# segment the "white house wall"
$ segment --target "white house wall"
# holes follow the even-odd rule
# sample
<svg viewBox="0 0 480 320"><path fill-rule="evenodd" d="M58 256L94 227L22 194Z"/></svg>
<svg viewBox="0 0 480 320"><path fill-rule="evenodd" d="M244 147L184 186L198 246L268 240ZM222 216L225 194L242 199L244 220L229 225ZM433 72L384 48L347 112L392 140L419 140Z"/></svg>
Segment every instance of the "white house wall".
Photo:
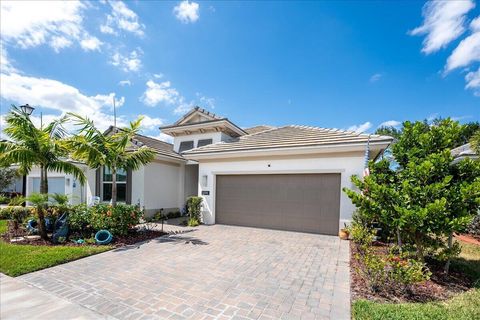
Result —
<svg viewBox="0 0 480 320"><path fill-rule="evenodd" d="M87 177L87 182L84 186L70 174L66 174L62 172L58 172L50 171L49 170L47 174L48 178L64 178L65 180L64 194L70 196L70 204L76 204L89 200L89 191L91 188L91 183L93 180L93 189L95 180L94 175L92 181L89 172L90 170L83 166L79 166L85 173ZM30 195L33 191L33 179L40 178L40 170L38 167L34 167L27 176L26 187L26 196Z"/></svg>
<svg viewBox="0 0 480 320"><path fill-rule="evenodd" d="M159 163L157 162L153 162L144 167L144 204L147 214L148 215L152 215L161 208L167 210L176 210L180 207L179 200L179 191L183 189L183 168L181 164L167 161ZM132 195L132 202L136 203L136 198ZM132 192L136 187L136 182L132 186ZM140 181L140 178L136 181Z"/></svg>
<svg viewBox="0 0 480 320"><path fill-rule="evenodd" d="M311 156L281 158L275 159L269 158L250 160L248 158L240 160L232 160L201 162L199 164L199 196L204 197L202 212L202 218L204 223L209 224L215 224L215 180L216 175L227 174L261 174L316 173L341 173L341 188L355 188L350 179L353 174L362 175L364 158L361 152L356 153L346 154L337 157L333 156ZM349 223L355 208L348 197L341 190L340 205L340 221L339 226L343 228L343 223ZM207 176L207 185L202 187L203 176ZM202 191L209 191L209 195L202 195Z"/></svg>
<svg viewBox="0 0 480 320"><path fill-rule="evenodd" d="M209 132L211 133L193 134L182 136L174 137L174 149L177 153L181 142L186 141L194 141L194 148L196 148L198 143L198 140L207 139L212 139L212 143L216 143L221 141L225 141L226 137L229 137L221 132Z"/></svg>
<svg viewBox="0 0 480 320"><path fill-rule="evenodd" d="M132 172L132 184L131 191L132 189L131 200L131 204L140 204L140 207L143 207L145 204L144 189L145 191L145 167L141 167L141 168Z"/></svg>

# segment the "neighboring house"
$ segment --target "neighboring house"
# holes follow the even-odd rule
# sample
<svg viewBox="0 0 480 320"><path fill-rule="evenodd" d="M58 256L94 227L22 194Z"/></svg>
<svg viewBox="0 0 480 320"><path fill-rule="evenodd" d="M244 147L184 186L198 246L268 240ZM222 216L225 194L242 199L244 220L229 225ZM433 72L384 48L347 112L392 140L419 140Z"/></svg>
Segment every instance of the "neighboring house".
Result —
<svg viewBox="0 0 480 320"><path fill-rule="evenodd" d="M207 225L216 223L328 234L337 234L343 223L350 222L355 207L342 191L344 187L355 188L350 179L351 175L362 175L365 151L369 138L370 158L375 160L392 142L392 137L357 133L349 131L302 126L284 126L280 127L264 126L242 129L229 120L196 107L172 125L161 127L162 132L173 137L172 144L138 134L132 142L132 147L146 145L156 150L157 154L153 162L137 171L119 173L118 199L127 203L138 204L145 208L147 215L151 215L162 208L168 211L182 209L188 196L196 195L203 196L202 219ZM111 179L107 167L96 170L86 169L88 181L82 192L87 203L96 195L103 201L110 201ZM70 193L65 175L65 193Z"/></svg>
<svg viewBox="0 0 480 320"><path fill-rule="evenodd" d="M465 158L478 159L479 155L474 152L472 148L470 143L468 143L451 150L451 153L454 158L454 162L452 163L456 163Z"/></svg>

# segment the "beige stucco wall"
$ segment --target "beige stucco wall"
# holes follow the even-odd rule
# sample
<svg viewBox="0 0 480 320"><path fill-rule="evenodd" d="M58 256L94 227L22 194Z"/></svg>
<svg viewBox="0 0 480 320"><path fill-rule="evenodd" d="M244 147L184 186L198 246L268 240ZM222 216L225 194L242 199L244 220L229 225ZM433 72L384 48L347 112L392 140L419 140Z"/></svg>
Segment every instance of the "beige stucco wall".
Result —
<svg viewBox="0 0 480 320"><path fill-rule="evenodd" d="M204 197L204 202L202 212L202 216L204 223L209 224L215 223L215 176L221 174L260 174L313 173L329 173L333 172L341 174L341 187L355 188L350 180L352 174L362 175L364 159L362 152L355 152L353 153L344 153L337 156L331 154L327 155L323 154L293 157L279 157L248 159L249 158L218 161L200 162L199 167L199 196ZM340 208L340 216L339 227L343 227L343 223L347 223L351 221L352 214L355 208L348 197L341 191ZM207 176L207 186L202 186L202 176ZM203 190L211 192L210 194L202 196Z"/></svg>
<svg viewBox="0 0 480 320"><path fill-rule="evenodd" d="M182 207L181 200L183 197L184 165L179 163L170 162L160 162L162 163L153 162L143 168L143 203L140 204L144 206L148 213L153 213L161 208L170 210ZM137 203L137 198L140 196L133 197L134 193L138 195L140 188L137 186L141 185L142 175L138 174L133 183L132 188L132 203ZM138 189L134 191L137 187Z"/></svg>

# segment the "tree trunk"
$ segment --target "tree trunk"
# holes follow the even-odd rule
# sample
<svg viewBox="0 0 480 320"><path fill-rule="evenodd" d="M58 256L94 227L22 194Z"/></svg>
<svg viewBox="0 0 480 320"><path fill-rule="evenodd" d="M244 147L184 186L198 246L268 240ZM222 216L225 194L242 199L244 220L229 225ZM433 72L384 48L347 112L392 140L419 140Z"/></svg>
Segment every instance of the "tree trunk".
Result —
<svg viewBox="0 0 480 320"><path fill-rule="evenodd" d="M416 247L417 257L420 262L424 263L424 254L423 241L423 237L420 232L416 232L415 235L414 240Z"/></svg>
<svg viewBox="0 0 480 320"><path fill-rule="evenodd" d="M444 268L445 273L447 274L449 273L449 269L451 261L451 253L449 252L448 260L447 261ZM449 235L448 240L448 250L450 251L452 249L453 241L453 233L452 231Z"/></svg>
<svg viewBox="0 0 480 320"><path fill-rule="evenodd" d="M116 177L116 168L111 168L112 176L112 197L111 202L113 207L115 207L117 202L117 194Z"/></svg>
<svg viewBox="0 0 480 320"><path fill-rule="evenodd" d="M402 251L402 241L400 229L398 226L396 231L397 233L397 241L399 249L400 254Z"/></svg>
<svg viewBox="0 0 480 320"><path fill-rule="evenodd" d="M44 212L44 208L42 204L37 207L38 223L38 228L39 234L43 240L48 240L48 237L46 228ZM43 194L48 194L48 180L47 171L42 165L40 168L40 193Z"/></svg>

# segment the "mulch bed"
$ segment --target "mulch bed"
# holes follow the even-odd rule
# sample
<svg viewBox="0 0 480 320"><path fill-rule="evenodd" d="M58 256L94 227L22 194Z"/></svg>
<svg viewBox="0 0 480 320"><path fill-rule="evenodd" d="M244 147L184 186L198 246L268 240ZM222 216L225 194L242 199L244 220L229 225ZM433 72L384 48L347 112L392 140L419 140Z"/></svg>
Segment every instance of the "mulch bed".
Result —
<svg viewBox="0 0 480 320"><path fill-rule="evenodd" d="M467 234L458 234L460 235L455 235L455 238L471 244L478 245L480 246L480 236L473 235Z"/></svg>
<svg viewBox="0 0 480 320"><path fill-rule="evenodd" d="M364 299L381 302L419 302L438 301L445 300L451 297L455 294L466 291L472 287L473 283L465 275L451 271L446 275L443 270L443 265L434 265L428 264L432 273L430 280L417 284L413 285L409 292L373 292L367 284L367 282L357 270L363 267L361 262L354 257L357 252L357 245L352 241L350 241L351 259L351 283L352 301L359 299ZM388 250L387 246L382 243L378 242L374 244L377 254L386 254Z"/></svg>
<svg viewBox="0 0 480 320"><path fill-rule="evenodd" d="M131 229L127 235L121 236L114 236L113 241L109 244L115 247L121 247L135 244L156 238L160 237L167 234L167 233L156 230L143 230ZM78 244L74 242L69 240L64 243L60 244L55 244L51 242L40 239L33 240L25 239L25 241L17 242L11 244L22 245L56 246L60 245L63 246L80 246L87 245L86 243L82 244ZM0 236L7 243L11 243L10 240L16 237L21 237L28 236L27 231L23 228L14 229L9 225L9 231ZM78 237L70 237L70 238L78 239ZM95 244L87 244L90 245L97 245Z"/></svg>

